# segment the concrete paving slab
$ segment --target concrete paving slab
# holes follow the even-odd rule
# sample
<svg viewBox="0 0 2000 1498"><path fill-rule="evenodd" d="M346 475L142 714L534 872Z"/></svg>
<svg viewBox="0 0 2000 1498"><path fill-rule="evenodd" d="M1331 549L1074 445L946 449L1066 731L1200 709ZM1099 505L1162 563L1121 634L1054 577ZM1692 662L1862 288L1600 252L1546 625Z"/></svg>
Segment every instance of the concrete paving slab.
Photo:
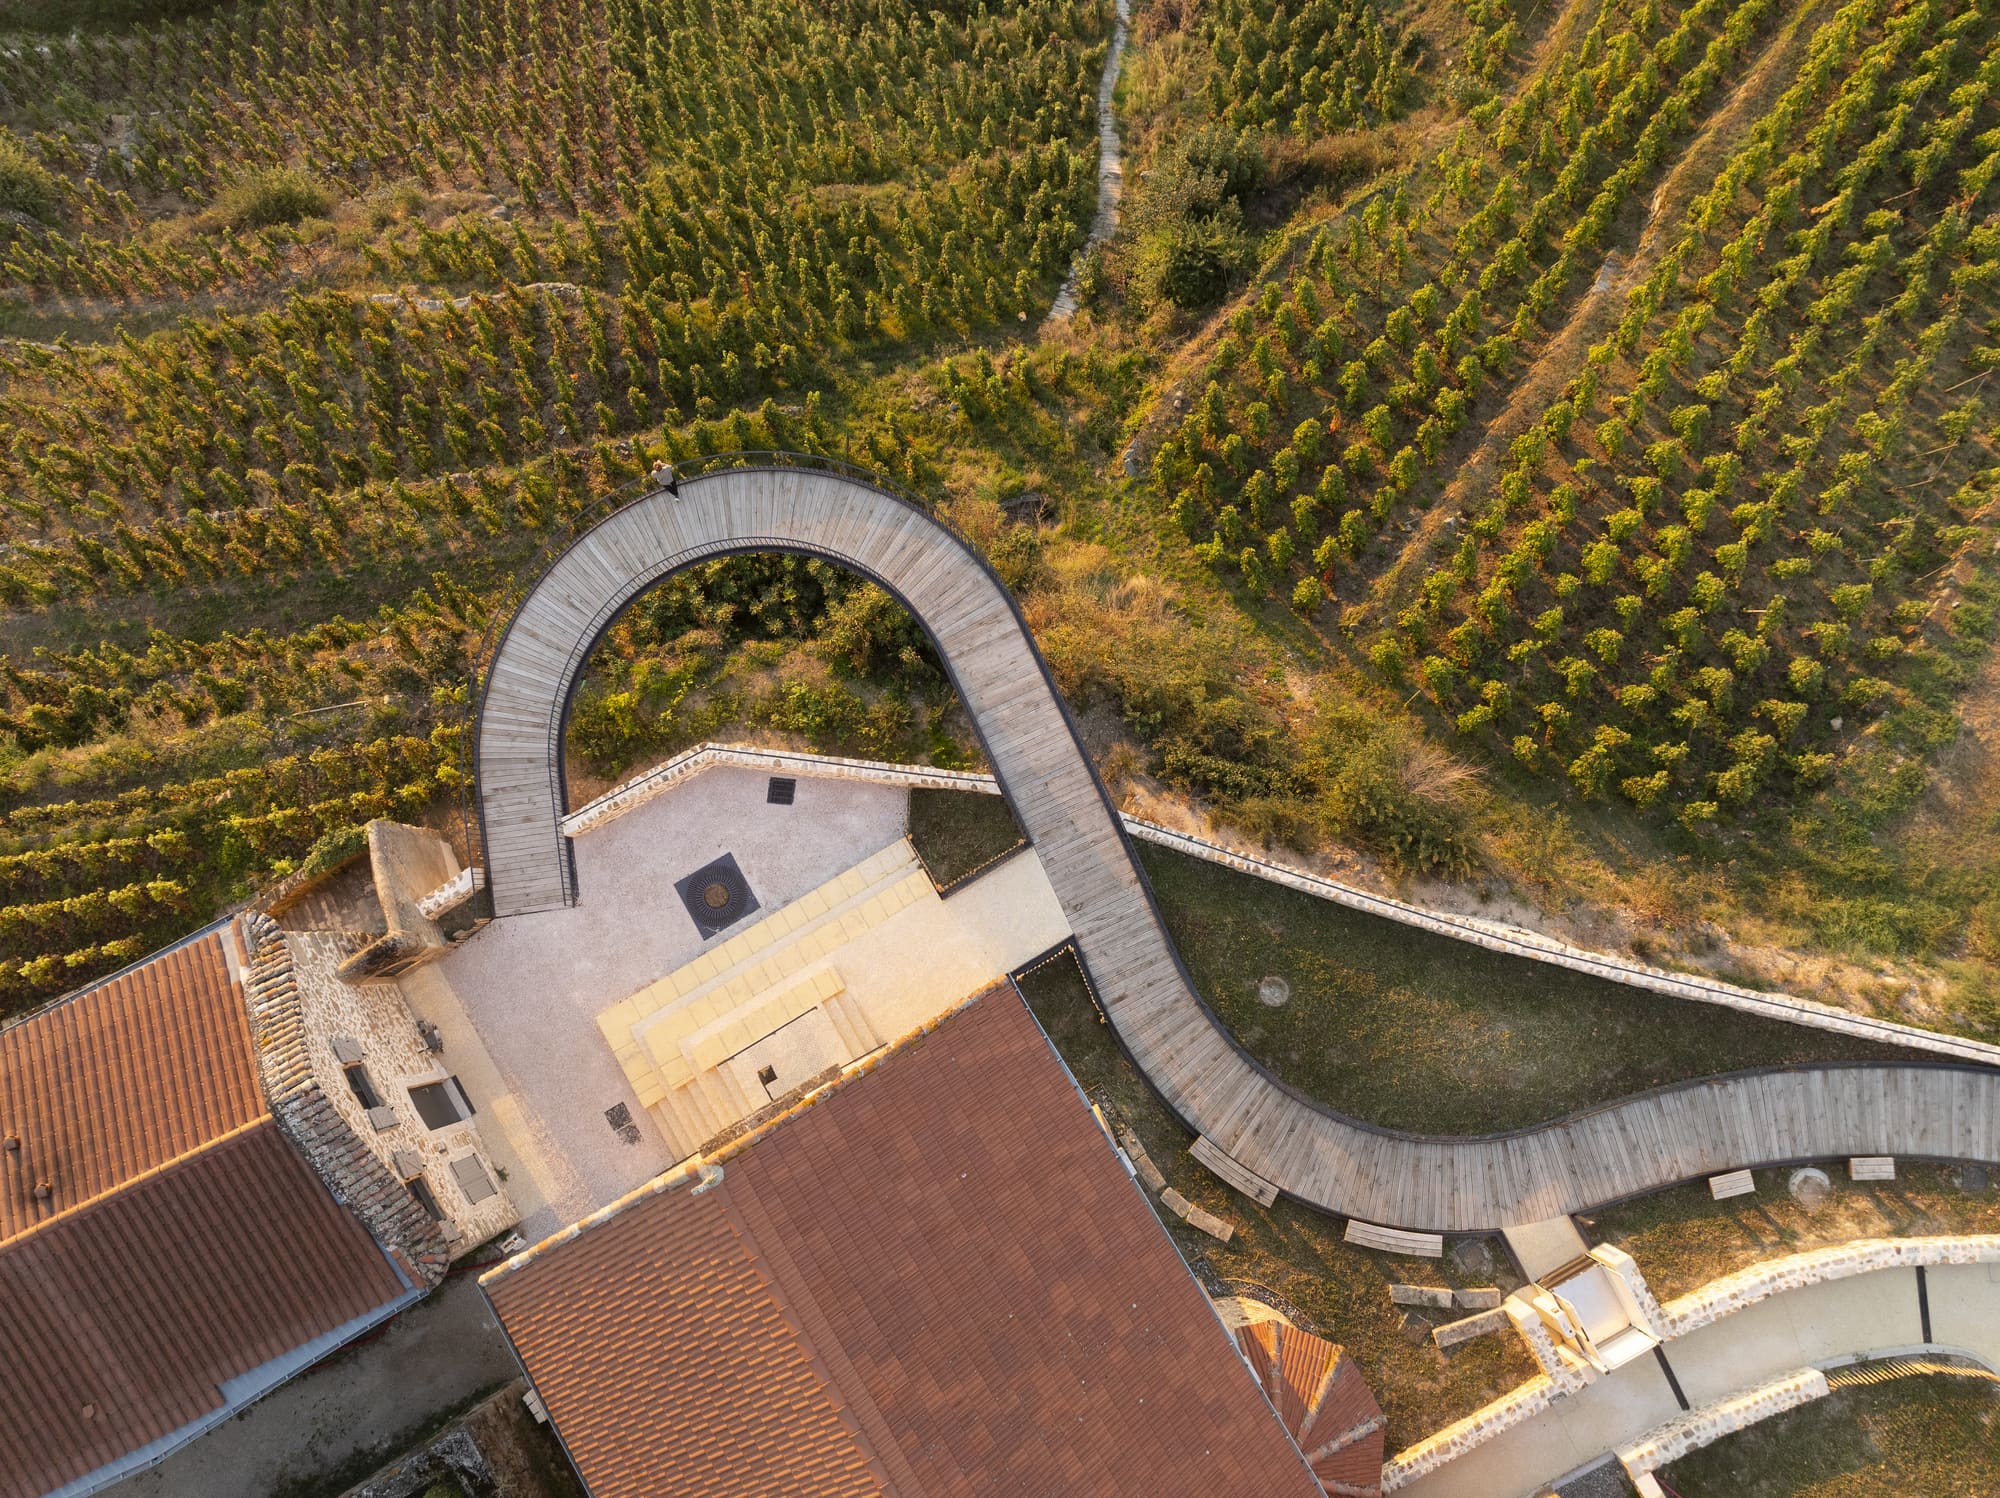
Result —
<svg viewBox="0 0 2000 1498"><path fill-rule="evenodd" d="M1502 1236L1529 1279L1538 1281L1542 1275L1583 1255L1588 1248L1571 1217L1559 1217L1502 1229Z"/></svg>
<svg viewBox="0 0 2000 1498"><path fill-rule="evenodd" d="M1649 1429L1678 1413L1680 1408L1656 1359L1649 1356L1635 1361L1551 1406L1547 1411L1399 1491L1399 1498L1523 1498L1546 1491L1551 1478L1585 1466L1609 1448L1617 1431Z"/></svg>
<svg viewBox="0 0 2000 1498"><path fill-rule="evenodd" d="M1859 1351L1910 1346L1922 1340L1914 1269L1897 1268L1811 1286L1781 1294L1669 1343L1667 1353L1690 1401L1699 1406L1801 1367L1818 1364Z"/></svg>
<svg viewBox="0 0 2000 1498"><path fill-rule="evenodd" d="M440 1027L448 1060L476 1105L499 1126L483 1131L523 1217L521 1231L531 1241L593 1211L676 1163L637 1097L633 1094L595 1022L601 1009L694 959L729 933L704 941L674 892L675 880L730 852L764 910L783 905L905 835L907 791L858 781L800 777L793 805L770 805L764 773L725 766L707 770L634 811L575 840L579 905L496 921L452 953L400 980L412 1011ZM605 1111L626 1104L638 1134L631 1143L606 1121Z"/></svg>

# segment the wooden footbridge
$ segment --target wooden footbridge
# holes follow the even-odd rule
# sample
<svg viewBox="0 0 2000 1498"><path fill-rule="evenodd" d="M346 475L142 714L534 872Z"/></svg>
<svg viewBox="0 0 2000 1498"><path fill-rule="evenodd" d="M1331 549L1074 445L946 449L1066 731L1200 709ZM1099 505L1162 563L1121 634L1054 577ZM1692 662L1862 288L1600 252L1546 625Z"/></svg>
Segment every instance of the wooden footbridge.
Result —
<svg viewBox="0 0 2000 1498"><path fill-rule="evenodd" d="M492 656L477 724L476 773L488 882L498 917L564 907L580 896L560 819L566 808L562 744L569 703L586 656L618 613L645 589L689 564L735 552L776 551L819 556L873 579L898 598L929 633L1068 918L1089 979L1124 1049L1174 1111L1238 1170L1308 1204L1373 1223L1440 1232L1484 1230L1550 1218L1696 1177L1749 1165L1860 1155L1992 1160L2000 1156L2000 1069L1950 1064L1822 1066L1743 1074L1660 1090L1512 1134L1467 1138L1422 1137L1353 1121L1289 1090L1241 1050L1196 992L1163 925L1124 831L1010 594L969 544L920 507L843 465L777 455L738 456L681 482L679 496L654 490L607 514L559 555L526 596Z"/></svg>

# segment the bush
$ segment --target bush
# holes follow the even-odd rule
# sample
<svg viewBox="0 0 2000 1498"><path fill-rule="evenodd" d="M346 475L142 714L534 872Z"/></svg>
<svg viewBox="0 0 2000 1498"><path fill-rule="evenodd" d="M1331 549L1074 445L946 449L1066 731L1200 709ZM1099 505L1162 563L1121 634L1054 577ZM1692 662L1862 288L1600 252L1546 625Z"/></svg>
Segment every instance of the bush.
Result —
<svg viewBox="0 0 2000 1498"><path fill-rule="evenodd" d="M1241 138L1226 131L1209 128L1165 146L1149 170L1130 215L1137 243L1132 282L1141 300L1152 305L1167 303L1190 311L1209 306L1220 299L1233 275L1248 265L1252 247L1243 226L1241 199L1263 179L1263 157Z"/></svg>
<svg viewBox="0 0 2000 1498"><path fill-rule="evenodd" d="M34 158L10 131L0 127L0 212L20 213L43 223L52 223L56 217L60 196L58 184L53 175Z"/></svg>
<svg viewBox="0 0 2000 1498"><path fill-rule="evenodd" d="M312 175L294 168L279 167L253 171L237 177L216 199L216 211L224 222L238 229L255 229L295 223L308 218L325 217L330 211L333 199L330 190Z"/></svg>
<svg viewBox="0 0 2000 1498"><path fill-rule="evenodd" d="M1320 805L1334 832L1376 852L1391 864L1425 874L1465 875L1475 862L1466 804L1476 772L1406 725L1363 726L1361 736L1333 747Z"/></svg>

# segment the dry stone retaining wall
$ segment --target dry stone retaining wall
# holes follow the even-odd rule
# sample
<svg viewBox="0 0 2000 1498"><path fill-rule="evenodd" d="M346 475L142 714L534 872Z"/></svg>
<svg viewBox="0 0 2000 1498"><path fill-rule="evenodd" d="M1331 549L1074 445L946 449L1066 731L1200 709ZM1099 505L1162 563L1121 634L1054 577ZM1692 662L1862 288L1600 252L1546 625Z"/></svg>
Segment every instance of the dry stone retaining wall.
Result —
<svg viewBox="0 0 2000 1498"><path fill-rule="evenodd" d="M1717 1280L1660 1308L1664 1338L1678 1338L1786 1291L1889 1269L1980 1263L2000 1265L2000 1234L1862 1240L1767 1261Z"/></svg>
<svg viewBox="0 0 2000 1498"><path fill-rule="evenodd" d="M1366 913L1501 953L1547 963L1678 998L1723 1006L1764 1017L1927 1051L1958 1060L2000 1066L2000 1046L1877 1019L1794 996L1758 992L1703 977L1674 973L1580 948L1522 928L1436 910L1370 892L1128 815L1121 816L1129 835ZM862 780L879 784L1000 794L993 775L709 743L701 745L618 786L563 819L563 833L574 837L604 824L681 781L714 765L727 764L772 772Z"/></svg>

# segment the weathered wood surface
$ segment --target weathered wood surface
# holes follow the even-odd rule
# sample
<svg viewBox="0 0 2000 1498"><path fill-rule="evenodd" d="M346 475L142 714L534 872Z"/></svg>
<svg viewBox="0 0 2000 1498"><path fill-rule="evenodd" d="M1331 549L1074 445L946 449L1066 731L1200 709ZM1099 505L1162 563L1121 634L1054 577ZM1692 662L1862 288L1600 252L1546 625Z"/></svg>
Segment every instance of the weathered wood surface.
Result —
<svg viewBox="0 0 2000 1498"><path fill-rule="evenodd" d="M1246 1168L1204 1136L1197 1138L1190 1148L1190 1155L1234 1189L1267 1207L1275 1203L1279 1188Z"/></svg>
<svg viewBox="0 0 2000 1498"><path fill-rule="evenodd" d="M1189 984L1136 866L1132 852L1004 587L955 537L918 511L864 485L811 469L731 469L684 482L682 499L654 493L611 515L565 551L524 603L493 662L479 728L479 779L489 883L500 916L568 904L559 775L561 707L592 641L634 596L677 569L724 552L764 549L816 554L873 577L898 595L931 632L982 735L993 767L1067 914L1094 987L1126 1049L1182 1119L1246 1171L1311 1204L1374 1222L1445 1231L1487 1230L1579 1211L1655 1187L1754 1164L1878 1154L1991 1161L2000 1158L2000 1070L1911 1066L1805 1068L1725 1078L1632 1099L1515 1134L1472 1139L1429 1138L1368 1128L1276 1086L1233 1042Z"/></svg>
<svg viewBox="0 0 2000 1498"><path fill-rule="evenodd" d="M1755 1193L1756 1189L1751 1171L1745 1169L1712 1176L1708 1182L1712 1198L1717 1201Z"/></svg>
<svg viewBox="0 0 2000 1498"><path fill-rule="evenodd" d="M1389 1228L1350 1217L1343 1236L1346 1242L1364 1247L1408 1256L1441 1257L1443 1253L1443 1241L1441 1235ZM1449 1292L1444 1292L1448 1302Z"/></svg>

